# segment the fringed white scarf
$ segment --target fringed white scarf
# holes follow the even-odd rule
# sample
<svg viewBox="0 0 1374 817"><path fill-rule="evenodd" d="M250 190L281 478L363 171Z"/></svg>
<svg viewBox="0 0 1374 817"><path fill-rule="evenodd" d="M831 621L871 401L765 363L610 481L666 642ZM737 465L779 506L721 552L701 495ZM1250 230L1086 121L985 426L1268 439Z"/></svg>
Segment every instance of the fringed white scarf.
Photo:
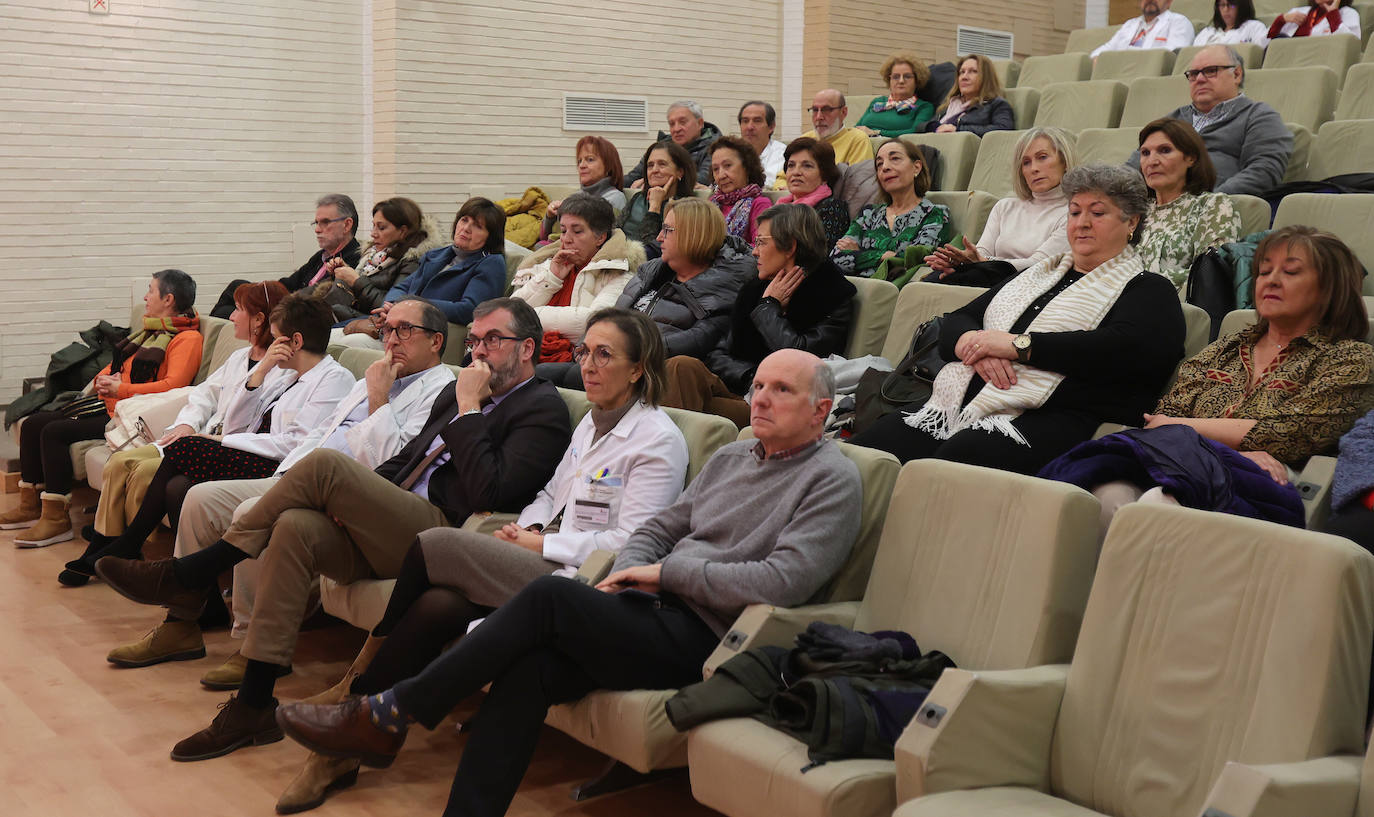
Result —
<svg viewBox="0 0 1374 817"><path fill-rule="evenodd" d="M1012 361L1017 383L1005 391L987 383L967 406L960 407L975 370L957 360L942 367L934 382L931 397L919 411L906 414L905 423L942 440L968 428L999 432L1023 444L1029 444L1011 423L1025 411L1042 407L1063 379L1063 375ZM1026 332L1063 332L1095 329L1114 305L1127 284L1145 268L1134 248L1129 246L1124 251L1076 281L1051 300L1031 322ZM1063 278L1073 265L1071 253L1048 259L1018 274L997 293L984 312L983 329L1007 332L1030 305Z"/></svg>

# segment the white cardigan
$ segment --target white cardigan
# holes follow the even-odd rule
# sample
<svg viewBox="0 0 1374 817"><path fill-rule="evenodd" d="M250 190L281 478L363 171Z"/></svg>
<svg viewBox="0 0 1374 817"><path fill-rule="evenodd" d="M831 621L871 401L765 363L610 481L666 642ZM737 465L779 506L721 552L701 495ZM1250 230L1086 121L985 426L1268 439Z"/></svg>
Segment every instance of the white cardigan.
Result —
<svg viewBox="0 0 1374 817"><path fill-rule="evenodd" d="M543 536L543 558L566 565L558 574L571 575L594 550L619 551L633 531L676 500L683 489L689 460L686 443L678 427L664 411L638 402L605 436L591 444L595 429L590 412L582 418L551 480L519 516L518 525L548 524L560 510L564 512L559 531ZM604 480L619 480L613 524L603 529L581 527L571 506L572 499L586 498L594 476L605 469Z"/></svg>
<svg viewBox="0 0 1374 817"><path fill-rule="evenodd" d="M209 432L223 421L229 398L239 390L250 374L249 357L252 347L243 347L231 353L225 362L190 392L188 400L176 417L169 429L181 425L187 425L197 433Z"/></svg>
<svg viewBox="0 0 1374 817"><path fill-rule="evenodd" d="M1007 261L1020 272L1043 260L1066 253L1070 250L1067 238L1068 201L1061 188L1057 187L1045 194L1034 194L1033 200L1027 201L1014 197L1001 199L994 205L977 245L980 254L987 258Z"/></svg>
<svg viewBox="0 0 1374 817"><path fill-rule="evenodd" d="M1223 44L1221 45L1251 43L1264 47L1269 43L1268 32L1268 26L1256 19L1252 19L1230 30L1221 30L1209 25L1198 33L1194 40L1193 45L1197 46Z"/></svg>
<svg viewBox="0 0 1374 817"><path fill-rule="evenodd" d="M225 428L256 429L269 407L273 409L268 433L241 432L226 434L222 440L222 445L278 460L285 458L315 428L323 423L332 413L340 400L351 391L356 381L350 372L328 355L302 376L296 377L294 371L286 370L286 376L272 379L270 373L261 387L249 392L242 383L229 400L225 420Z"/></svg>

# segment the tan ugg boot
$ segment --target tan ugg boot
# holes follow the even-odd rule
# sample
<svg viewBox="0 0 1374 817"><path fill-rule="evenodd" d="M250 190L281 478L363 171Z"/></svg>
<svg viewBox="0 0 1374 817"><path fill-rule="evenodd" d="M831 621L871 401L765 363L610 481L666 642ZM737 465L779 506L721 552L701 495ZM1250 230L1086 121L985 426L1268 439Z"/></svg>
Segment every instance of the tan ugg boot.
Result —
<svg viewBox="0 0 1374 817"><path fill-rule="evenodd" d="M19 481L19 506L0 515L0 530L16 530L28 528L41 517L41 508L39 493L43 486Z"/></svg>
<svg viewBox="0 0 1374 817"><path fill-rule="evenodd" d="M327 792L346 788L356 783L360 759L330 757L311 752L301 770L281 795L276 805L277 814L292 814L316 808L323 803Z"/></svg>
<svg viewBox="0 0 1374 817"><path fill-rule="evenodd" d="M316 705L330 705L339 703L348 695L352 682L366 669L387 637L369 635L356 658L339 682L329 689L301 701L301 703Z"/></svg>
<svg viewBox="0 0 1374 817"><path fill-rule="evenodd" d="M20 548L39 548L74 539L74 532L69 516L70 494L55 494L44 491L40 493L41 505L41 515L37 524L15 537L15 545Z"/></svg>

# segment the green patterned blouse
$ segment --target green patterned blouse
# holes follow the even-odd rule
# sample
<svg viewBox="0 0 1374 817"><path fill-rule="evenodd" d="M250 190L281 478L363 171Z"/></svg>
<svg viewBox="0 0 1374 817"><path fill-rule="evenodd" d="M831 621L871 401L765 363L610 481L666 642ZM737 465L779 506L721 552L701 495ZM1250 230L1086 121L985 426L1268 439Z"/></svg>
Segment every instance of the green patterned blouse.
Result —
<svg viewBox="0 0 1374 817"><path fill-rule="evenodd" d="M949 209L923 199L917 207L896 217L892 230L888 227L885 204L868 205L850 225L844 236L855 240L860 245L858 250L834 250L831 255L836 264L847 274L869 277L880 264L885 253L891 251L899 257L912 245L941 246L952 239Z"/></svg>
<svg viewBox="0 0 1374 817"><path fill-rule="evenodd" d="M1185 193L1167 205L1161 206L1151 202L1138 251L1146 269L1165 276L1180 290L1184 287L1194 259L1209 248L1236 241L1240 239L1240 218L1229 197L1222 193L1189 194Z"/></svg>

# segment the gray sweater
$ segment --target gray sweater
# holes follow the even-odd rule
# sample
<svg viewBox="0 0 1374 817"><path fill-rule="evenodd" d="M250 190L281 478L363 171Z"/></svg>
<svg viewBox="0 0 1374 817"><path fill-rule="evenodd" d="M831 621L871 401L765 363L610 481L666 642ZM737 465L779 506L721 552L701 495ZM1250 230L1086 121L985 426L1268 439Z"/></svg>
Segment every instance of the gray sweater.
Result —
<svg viewBox="0 0 1374 817"><path fill-rule="evenodd" d="M662 562L661 588L680 597L721 636L748 604L759 603L790 607L806 603L844 564L859 532L862 487L857 468L832 442L824 442L794 458L760 461L753 452L755 440L731 442L715 453L677 501L631 535L615 562L614 569Z"/></svg>
<svg viewBox="0 0 1374 817"><path fill-rule="evenodd" d="M1224 118L1209 125L1200 133L1217 173L1216 193L1260 195L1276 187L1281 183L1294 146L1293 137L1276 110L1266 104L1241 95L1231 106ZM1193 123L1194 110L1191 104L1180 107L1169 113L1167 117ZM1139 168L1139 151L1132 155L1129 165Z"/></svg>

